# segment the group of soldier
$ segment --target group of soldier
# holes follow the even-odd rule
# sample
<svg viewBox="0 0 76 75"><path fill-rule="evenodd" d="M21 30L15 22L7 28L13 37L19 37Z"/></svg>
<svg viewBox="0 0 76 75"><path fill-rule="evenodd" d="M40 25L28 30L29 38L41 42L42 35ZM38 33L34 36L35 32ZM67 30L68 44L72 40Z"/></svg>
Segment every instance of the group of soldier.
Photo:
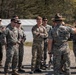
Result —
<svg viewBox="0 0 76 75"><path fill-rule="evenodd" d="M76 35L76 28L74 27L72 27L64 25L64 23L65 17L64 19L60 13L57 13L53 19L52 17L53 24L52 28L51 26L48 27L47 23L46 25L47 18L43 18L40 16L39 15L36 19L37 23L34 27L33 25L32 31L33 37L32 54L31 69L31 73L40 73L47 68L46 63L46 59L47 49L48 51L49 57L51 58L53 54L53 65L54 75L71 75L70 68L70 55L69 57L70 53L70 49L69 46L68 41L71 35L72 33L72 35ZM74 52L76 56L76 51L75 51L76 47L74 46L75 47L74 50L75 52Z"/></svg>
<svg viewBox="0 0 76 75"><path fill-rule="evenodd" d="M18 67L18 71L23 72L25 71L22 69L23 54L24 52L24 46L23 48L24 44L24 43L26 39L26 37L22 28L20 18L19 20L18 16L13 16L11 19L10 24L9 24L5 27L4 28L1 24L0 27L0 54L1 52L0 57L0 66L2 66L2 55L3 55L2 51L2 47L4 44L6 51L6 58L5 62L4 71L5 75L8 75L9 74L9 70L12 63L12 75L19 75L16 69L17 69L17 65Z"/></svg>
<svg viewBox="0 0 76 75"><path fill-rule="evenodd" d="M53 25L54 26L51 26L47 24L48 20L46 17L37 16L36 19L37 24L33 26L31 31L32 31L33 38L32 51L31 68L31 72L30 72L31 74L36 73L40 73L43 71L41 70L46 70L47 68L46 62L47 56L47 51L49 55L49 58L51 58L53 54L53 63L54 75L71 75L70 68L70 49L68 43L68 39L70 38L71 34L75 36L76 34L76 28L72 28L68 26L65 26L63 23L64 19L65 20L60 13L57 13L53 19L52 17ZM12 75L19 75L19 74L16 69L17 69L18 66L18 71L23 72L25 71L22 69L22 65L24 49L24 43L26 39L26 36L25 36L23 28L22 29L20 18L19 20L18 16L13 16L11 20L11 23L9 24L5 27L4 28L1 24L0 27L0 66L2 66L2 57L3 55L2 50L2 46L5 45L6 51L6 59L5 63L4 70L5 75L8 75L10 67L11 62L12 64ZM75 55L76 56L75 46L73 46ZM73 41L73 43L76 43L76 41ZM1 23L1 18L0 21Z"/></svg>

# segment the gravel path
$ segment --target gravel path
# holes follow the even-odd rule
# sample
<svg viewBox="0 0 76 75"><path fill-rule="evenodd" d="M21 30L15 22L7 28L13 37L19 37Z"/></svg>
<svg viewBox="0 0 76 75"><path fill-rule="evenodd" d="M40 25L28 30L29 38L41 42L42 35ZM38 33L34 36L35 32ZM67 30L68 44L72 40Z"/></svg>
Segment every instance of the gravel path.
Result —
<svg viewBox="0 0 76 75"><path fill-rule="evenodd" d="M20 73L20 75L31 75L30 73L31 69L30 71L31 63L31 47L25 47L24 56L23 64L24 66L25 73ZM76 66L75 62L74 58L75 59L74 55L71 49L70 53L71 67L71 71L72 75L76 75L76 71L75 66ZM33 75L53 75L52 72L53 74L53 70L51 66L51 70L42 71L44 72L40 74L36 73L38 74L32 74ZM1 71L0 75L4 75L4 69L3 71L5 59L6 51L4 49L3 53L4 53L3 61L2 65L3 63L3 67L0 67L0 71ZM48 57L47 59L47 64L48 62ZM9 75L11 75L10 73Z"/></svg>

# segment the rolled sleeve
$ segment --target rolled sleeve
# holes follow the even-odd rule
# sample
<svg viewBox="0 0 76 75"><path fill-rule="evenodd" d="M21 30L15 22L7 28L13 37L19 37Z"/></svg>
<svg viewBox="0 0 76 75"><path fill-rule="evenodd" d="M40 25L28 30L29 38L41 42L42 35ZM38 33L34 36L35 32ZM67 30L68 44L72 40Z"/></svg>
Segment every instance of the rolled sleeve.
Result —
<svg viewBox="0 0 76 75"><path fill-rule="evenodd" d="M73 29L74 28L68 27L67 28L69 32L69 33L74 34L75 33Z"/></svg>

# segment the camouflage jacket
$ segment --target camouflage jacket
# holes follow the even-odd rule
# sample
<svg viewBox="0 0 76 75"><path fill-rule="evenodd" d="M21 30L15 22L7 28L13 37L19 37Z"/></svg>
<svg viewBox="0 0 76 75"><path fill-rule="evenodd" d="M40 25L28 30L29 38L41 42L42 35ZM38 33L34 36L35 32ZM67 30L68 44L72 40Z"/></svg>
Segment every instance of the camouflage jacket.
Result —
<svg viewBox="0 0 76 75"><path fill-rule="evenodd" d="M18 31L16 27L12 27L11 25L7 27L5 33L4 32L6 39L6 41L7 45L15 45L18 41Z"/></svg>
<svg viewBox="0 0 76 75"><path fill-rule="evenodd" d="M53 41L53 45L60 47L66 42L67 42L69 37L70 37L70 33L74 33L73 32L72 28L66 26L60 25L55 26L52 30L49 31L49 39L52 39Z"/></svg>
<svg viewBox="0 0 76 75"><path fill-rule="evenodd" d="M32 32L33 36L33 40L37 40L35 41L39 40L37 41L43 41L45 37L46 39L48 36L48 34L46 28L43 26L41 25L39 28L36 24L34 27L33 25Z"/></svg>

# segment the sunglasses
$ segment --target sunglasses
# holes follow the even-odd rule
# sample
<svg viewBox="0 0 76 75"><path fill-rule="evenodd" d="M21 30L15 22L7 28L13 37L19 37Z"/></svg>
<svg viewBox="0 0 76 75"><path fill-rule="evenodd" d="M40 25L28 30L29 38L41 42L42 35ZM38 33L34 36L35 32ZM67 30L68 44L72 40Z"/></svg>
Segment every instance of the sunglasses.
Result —
<svg viewBox="0 0 76 75"><path fill-rule="evenodd" d="M18 22L13 22L16 23Z"/></svg>
<svg viewBox="0 0 76 75"><path fill-rule="evenodd" d="M20 24L22 23L18 23L16 24Z"/></svg>

